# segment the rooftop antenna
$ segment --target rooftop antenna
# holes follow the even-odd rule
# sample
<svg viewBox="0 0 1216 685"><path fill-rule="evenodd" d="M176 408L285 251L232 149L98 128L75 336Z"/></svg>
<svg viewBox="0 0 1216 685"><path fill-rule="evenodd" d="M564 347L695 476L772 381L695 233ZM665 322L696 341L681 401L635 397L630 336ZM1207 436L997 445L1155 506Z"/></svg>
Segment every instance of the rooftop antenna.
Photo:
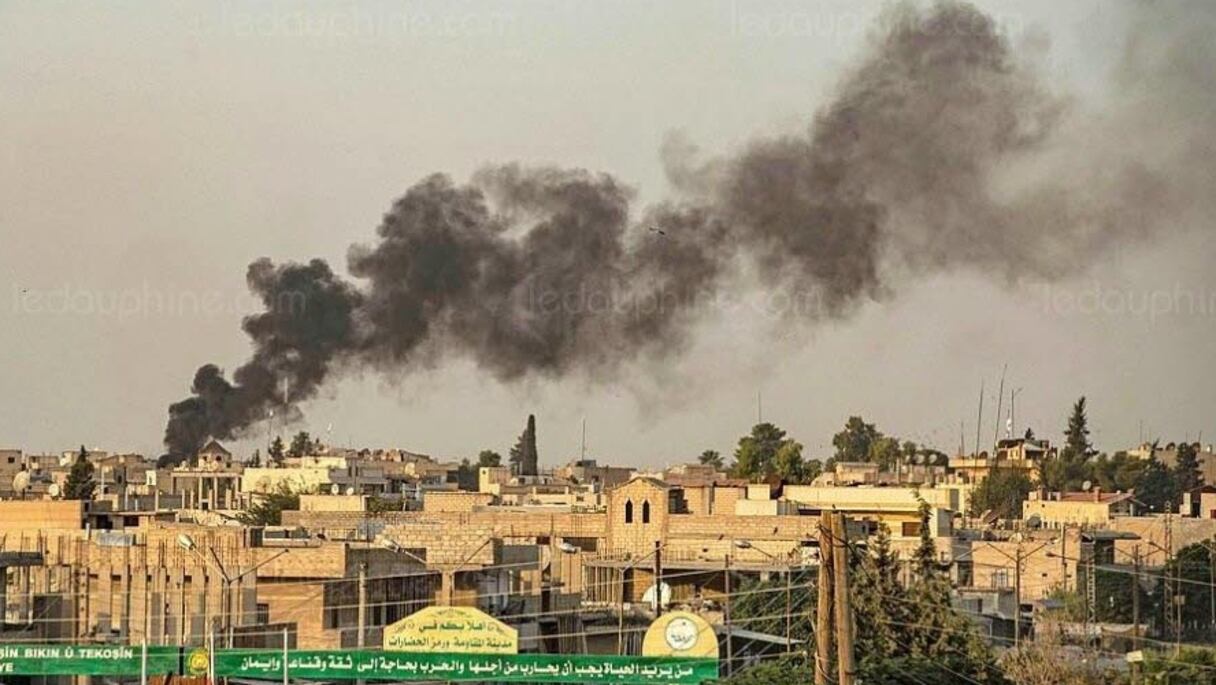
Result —
<svg viewBox="0 0 1216 685"><path fill-rule="evenodd" d="M979 394L978 410L975 445L975 451L974 453L977 458L980 453L980 437L983 413L984 385L984 381L982 378Z"/></svg>
<svg viewBox="0 0 1216 685"><path fill-rule="evenodd" d="M763 423L762 414L762 394L759 389L757 392L757 424Z"/></svg>
<svg viewBox="0 0 1216 685"><path fill-rule="evenodd" d="M580 459L585 462L586 456L586 420L585 415L582 420L581 456Z"/></svg>
<svg viewBox="0 0 1216 685"><path fill-rule="evenodd" d="M959 456L965 456L965 437L964 430L965 432L964 420L960 419L960 435Z"/></svg>
<svg viewBox="0 0 1216 685"><path fill-rule="evenodd" d="M1009 412L1009 417L1007 425L1007 431L1008 437L1013 438L1013 433L1016 429L1016 422L1015 403L1017 395L1021 393L1023 388L1019 387L1015 390L1011 390L1010 398L1011 402Z"/></svg>
<svg viewBox="0 0 1216 685"><path fill-rule="evenodd" d="M1003 404L1003 390L1007 368L1007 362L1003 367L998 393L998 406L996 416L994 431L994 446L999 440L1000 427Z"/></svg>

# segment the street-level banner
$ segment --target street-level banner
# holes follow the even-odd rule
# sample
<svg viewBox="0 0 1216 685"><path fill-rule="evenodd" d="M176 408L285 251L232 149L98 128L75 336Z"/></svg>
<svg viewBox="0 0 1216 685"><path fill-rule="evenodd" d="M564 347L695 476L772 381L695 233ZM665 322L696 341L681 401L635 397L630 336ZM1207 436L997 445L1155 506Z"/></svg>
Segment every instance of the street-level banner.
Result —
<svg viewBox="0 0 1216 685"><path fill-rule="evenodd" d="M142 646L104 645L24 644L0 645L0 675L126 675L139 674L141 670ZM153 646L147 648L147 672L155 674L175 673L179 671L179 648L175 646Z"/></svg>
<svg viewBox="0 0 1216 685"><path fill-rule="evenodd" d="M514 654L518 652L518 634L516 629L475 608L469 607L434 606L424 608L384 628L383 635L383 649L396 651L492 654Z"/></svg>
<svg viewBox="0 0 1216 685"><path fill-rule="evenodd" d="M554 683L595 683L693 685L718 678L717 659L543 654L482 655L462 653L418 653L363 650L292 650L286 657L288 676L293 679L318 680L471 681ZM215 676L283 681L284 654L276 650L237 650L217 650L215 657Z"/></svg>

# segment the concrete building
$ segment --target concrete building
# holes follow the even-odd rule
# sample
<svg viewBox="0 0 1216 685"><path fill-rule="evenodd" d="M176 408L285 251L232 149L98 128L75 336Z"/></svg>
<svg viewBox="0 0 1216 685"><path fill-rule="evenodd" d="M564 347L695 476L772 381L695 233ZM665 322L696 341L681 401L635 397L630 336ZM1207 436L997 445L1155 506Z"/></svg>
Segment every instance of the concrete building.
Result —
<svg viewBox="0 0 1216 685"><path fill-rule="evenodd" d="M995 469L1015 469L1023 471L1032 482L1038 482L1040 466L1044 460L1056 453L1049 441L1023 437L1000 439L991 455L986 452L976 455L951 457L948 462L950 471L971 483L980 483Z"/></svg>
<svg viewBox="0 0 1216 685"><path fill-rule="evenodd" d="M1094 528L1106 528L1115 517L1136 515L1136 503L1131 493L1116 493L1104 492L1098 487L1089 492L1048 493L1040 491L1032 491L1028 500L1023 502L1022 513L1023 520L1035 527L1056 528L1075 526Z"/></svg>

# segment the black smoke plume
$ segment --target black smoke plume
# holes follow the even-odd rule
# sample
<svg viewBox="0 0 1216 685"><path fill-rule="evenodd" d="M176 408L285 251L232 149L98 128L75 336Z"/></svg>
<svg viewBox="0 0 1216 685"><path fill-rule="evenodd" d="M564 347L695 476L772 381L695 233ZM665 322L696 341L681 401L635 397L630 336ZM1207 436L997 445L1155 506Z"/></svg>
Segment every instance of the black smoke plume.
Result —
<svg viewBox="0 0 1216 685"><path fill-rule="evenodd" d="M273 413L292 416L339 365L369 366L396 373L456 356L470 357L499 380L609 371L632 360L678 354L717 296L748 278L790 294L790 316L801 321L845 317L863 302L890 294L910 276L966 268L1010 281L1066 276L1106 249L1145 237L1210 191L1213 175L1212 75L1216 66L1209 40L1214 11L1201 1L1165 18L1146 9L1117 77L1119 94L1101 117L1092 118L1046 88L1018 59L993 20L968 5L945 1L925 11L899 6L886 15L865 56L842 80L834 97L802 133L755 141L733 157L702 160L693 146L674 138L662 150L674 196L634 214L630 189L610 176L587 171L507 165L485 168L464 185L438 174L421 180L394 203L377 230L378 242L350 249L348 270L361 284L346 284L323 261L276 266L263 259L250 266L248 281L266 309L243 323L256 352L228 381L214 364L197 370L190 397L171 406L165 438L170 462L191 456L207 437L233 438Z"/></svg>

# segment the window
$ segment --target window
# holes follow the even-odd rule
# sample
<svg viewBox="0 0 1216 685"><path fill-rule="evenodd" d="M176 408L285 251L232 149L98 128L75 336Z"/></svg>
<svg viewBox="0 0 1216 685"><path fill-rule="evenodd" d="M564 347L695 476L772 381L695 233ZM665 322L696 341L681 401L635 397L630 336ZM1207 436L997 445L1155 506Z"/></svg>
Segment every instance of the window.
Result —
<svg viewBox="0 0 1216 685"><path fill-rule="evenodd" d="M633 504L631 500L627 500L624 511L624 522L627 524L631 524L633 521Z"/></svg>
<svg viewBox="0 0 1216 685"><path fill-rule="evenodd" d="M647 525L650 521L650 504L648 500L643 502L642 513L642 523Z"/></svg>
<svg viewBox="0 0 1216 685"><path fill-rule="evenodd" d="M915 537L920 535L921 522L917 521L915 522L903 522L901 526L901 534L905 537Z"/></svg>

